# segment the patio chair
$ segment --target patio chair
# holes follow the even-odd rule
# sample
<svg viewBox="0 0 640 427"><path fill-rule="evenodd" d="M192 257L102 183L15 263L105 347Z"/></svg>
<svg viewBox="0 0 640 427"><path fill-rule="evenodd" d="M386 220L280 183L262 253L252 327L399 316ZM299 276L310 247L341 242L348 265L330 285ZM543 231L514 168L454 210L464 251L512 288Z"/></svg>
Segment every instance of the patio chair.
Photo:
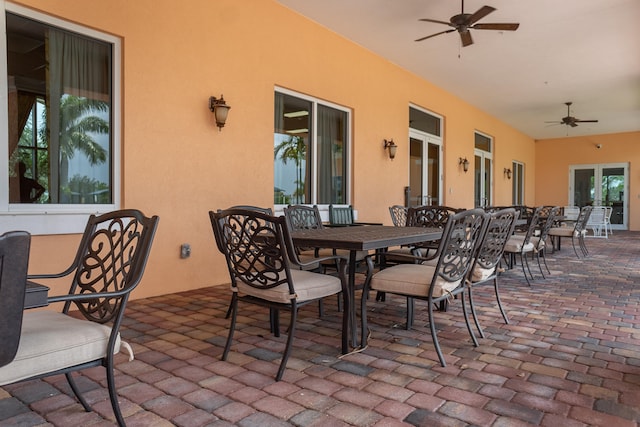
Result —
<svg viewBox="0 0 640 427"><path fill-rule="evenodd" d="M446 206L422 205L424 206L409 207L407 213L407 218L406 222L407 226L437 228L444 229L450 217L464 210ZM434 251L438 249L439 245L439 241L432 242L428 242L416 246L423 250L423 256L428 256L429 251Z"/></svg>
<svg viewBox="0 0 640 427"><path fill-rule="evenodd" d="M355 221L355 217L353 208L351 205L345 206L339 206L331 204L329 206L329 224L332 226L349 226L372 225L382 225L381 223L365 222L360 222Z"/></svg>
<svg viewBox="0 0 640 427"><path fill-rule="evenodd" d="M604 220L605 224L605 232L609 234L613 234L611 223L611 218L613 211L613 207L609 206L608 206L606 207L605 208L605 216Z"/></svg>
<svg viewBox="0 0 640 427"><path fill-rule="evenodd" d="M515 234L510 237L507 242L504 249L505 256L508 256L508 264L510 269L514 269L516 256L519 257L527 284L530 285L529 275L533 281L533 278L526 255L533 252L535 249L535 245L531 241L537 228L539 214L541 207L535 208L530 220L526 233L522 235Z"/></svg>
<svg viewBox="0 0 640 427"><path fill-rule="evenodd" d="M586 226L593 208L590 206L581 207L578 217L573 226L552 227L549 231L549 236L551 237L554 250L555 248L560 249L562 237L571 237L572 241L572 245L577 258L580 258L576 245L576 240L584 257L588 256L588 251L585 242Z"/></svg>
<svg viewBox="0 0 640 427"><path fill-rule="evenodd" d="M540 225L540 233L531 237L531 241L534 245L533 257L535 255L542 277L546 279L540 260L541 258L548 273L551 274L546 261L546 255L547 241L549 238L549 230L553 227L556 222L556 218L560 211L560 207L556 206L546 210L546 216L543 221L539 219Z"/></svg>
<svg viewBox="0 0 640 427"><path fill-rule="evenodd" d="M508 240L513 233L519 213L514 208L507 208L502 210L497 210L491 213L486 232L482 241L480 244L478 252L473 264L468 274L468 287L469 301L472 315L477 329L481 337L485 337L483 330L480 325L476 311L473 296L473 290L479 286L486 283L493 282L495 294L499 309L506 324L510 323L502 304L498 288L498 277L502 270L499 265L503 255L505 246Z"/></svg>
<svg viewBox="0 0 640 427"><path fill-rule="evenodd" d="M0 236L0 284L0 343L0 368L12 362L18 350L23 317L27 273L31 235L23 231L11 231Z"/></svg>
<svg viewBox="0 0 640 427"><path fill-rule="evenodd" d="M123 346L128 350L131 360L133 356L129 346L121 340L119 332L130 293L141 281L158 223L158 216L147 217L137 210L129 209L111 212L99 216L90 215L76 255L70 267L61 273L29 275L29 279L38 280L70 278L71 284L68 294L48 297L48 303L64 302L62 311L28 311L24 313L19 349L13 361L0 369L0 385L64 374L72 390L85 410L89 412L91 408L80 392L73 379L71 372L104 365L111 406L118 426L126 426L120 410L115 384L114 367L114 357ZM78 309L79 316L72 315L72 305Z"/></svg>
<svg viewBox="0 0 640 427"><path fill-rule="evenodd" d="M389 207L389 211L391 216L392 222L394 226L399 226L403 227L406 226L407 218L407 213L408 209L406 206L398 205L394 205Z"/></svg>
<svg viewBox="0 0 640 427"><path fill-rule="evenodd" d="M606 208L603 206L593 206L592 210L587 223L587 228L591 228L593 233L591 237L600 238L608 238L608 228L606 222Z"/></svg>
<svg viewBox="0 0 640 427"><path fill-rule="evenodd" d="M342 293L344 306L342 326L342 353L348 352L348 321L350 308L345 279L346 261L334 255L332 261L339 263L338 276L329 275L308 271L298 257L284 217L276 217L246 209L230 209L219 212L209 212L218 249L224 254L231 281L232 301L232 309L231 322L222 360L226 360L231 347L239 309L238 301L269 307L277 313L281 310L287 310L291 313L287 342L275 379L281 380L291 351L299 307L322 299L327 296Z"/></svg>
<svg viewBox="0 0 640 427"><path fill-rule="evenodd" d="M441 364L445 368L446 363L438 341L433 311L435 304L459 294L464 300L465 282L466 276L475 258L476 252L484 234L489 217L482 209L465 210L450 216L443 232L438 251L438 260L435 266L420 263L416 264L399 264L377 272L365 285L365 292L369 290L382 291L388 294L394 294L427 301L428 316L430 329L435 349ZM364 294L361 300L362 331L363 337L368 329L366 299ZM469 322L463 300L463 313L469 333L476 346L477 342ZM417 261L427 260L422 257L416 257Z"/></svg>
<svg viewBox="0 0 640 427"><path fill-rule="evenodd" d="M455 214L464 210L447 206L435 205L424 205L422 206L410 207L407 212L407 218L406 222L407 226L437 228L444 229L450 217ZM439 248L440 240L416 244L414 250L419 256L428 257L431 252L433 257ZM413 300L408 299L407 321L407 328L410 329L413 319ZM440 311L446 311L448 302L447 300L440 301Z"/></svg>
<svg viewBox="0 0 640 427"><path fill-rule="evenodd" d="M570 222L573 224L578 218L580 212L580 208L577 206L564 206L562 212L562 213L564 217L564 221Z"/></svg>

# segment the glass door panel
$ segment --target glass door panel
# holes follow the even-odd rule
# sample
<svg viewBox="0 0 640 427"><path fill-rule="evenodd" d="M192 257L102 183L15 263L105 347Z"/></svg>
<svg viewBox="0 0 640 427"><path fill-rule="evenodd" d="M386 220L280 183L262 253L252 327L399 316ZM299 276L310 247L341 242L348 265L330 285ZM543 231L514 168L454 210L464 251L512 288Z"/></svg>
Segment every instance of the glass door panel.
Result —
<svg viewBox="0 0 640 427"><path fill-rule="evenodd" d="M438 139L410 130L410 149L409 184L410 187L409 200L409 206L432 205L436 205L441 204L442 185L441 180L441 146Z"/></svg>
<svg viewBox="0 0 640 427"><path fill-rule="evenodd" d="M409 202L409 206L419 206L423 204L423 199L422 195L424 194L423 184L425 180L423 174L424 170L423 165L423 144L421 140L416 138L410 137L410 148L409 185L410 189Z"/></svg>
<svg viewBox="0 0 640 427"><path fill-rule="evenodd" d="M485 207L491 205L491 174L492 176L491 167L492 163L491 158L481 151L477 150L474 159L474 201L475 207Z"/></svg>
<svg viewBox="0 0 640 427"><path fill-rule="evenodd" d="M611 219L612 228L627 229L626 215L628 202L627 196L628 176L628 164L597 164L595 165L570 166L570 179L569 204L581 207L589 205L596 206L609 206L613 209Z"/></svg>

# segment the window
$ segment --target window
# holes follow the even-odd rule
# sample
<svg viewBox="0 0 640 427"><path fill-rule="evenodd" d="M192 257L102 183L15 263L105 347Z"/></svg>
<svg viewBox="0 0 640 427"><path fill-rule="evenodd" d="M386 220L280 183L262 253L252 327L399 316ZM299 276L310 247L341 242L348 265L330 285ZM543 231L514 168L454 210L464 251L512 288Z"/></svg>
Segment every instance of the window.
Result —
<svg viewBox="0 0 640 427"><path fill-rule="evenodd" d="M524 164L520 162L514 161L512 163L512 205L524 205Z"/></svg>
<svg viewBox="0 0 640 427"><path fill-rule="evenodd" d="M284 90L278 90L275 94L274 149L274 205L301 204L348 204L350 198L348 193L349 161L349 135L350 111L344 108Z"/></svg>
<svg viewBox="0 0 640 427"><path fill-rule="evenodd" d="M0 147L0 222L4 228L13 228L12 221L35 234L47 234L82 231L88 214L116 209L119 204L119 100L116 96L119 92L119 39L11 4L6 3L4 16L5 40L0 40L3 60L0 64L0 72L5 70L7 82L6 104L0 107L0 128L8 129L8 140L0 139L5 147ZM47 230L40 228L45 222Z"/></svg>

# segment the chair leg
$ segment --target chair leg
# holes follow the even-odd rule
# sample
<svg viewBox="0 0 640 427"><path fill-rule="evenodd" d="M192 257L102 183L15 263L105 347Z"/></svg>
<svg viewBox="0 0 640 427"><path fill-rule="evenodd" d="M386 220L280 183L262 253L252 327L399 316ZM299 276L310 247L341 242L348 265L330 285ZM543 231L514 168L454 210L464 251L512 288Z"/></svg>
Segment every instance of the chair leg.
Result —
<svg viewBox="0 0 640 427"><path fill-rule="evenodd" d="M107 356L106 371L107 382L111 405L117 422L119 427L125 427L126 425L121 412L118 400L118 395L116 390L115 381L113 361L113 353Z"/></svg>
<svg viewBox="0 0 640 427"><path fill-rule="evenodd" d="M474 347L478 347L479 345L477 339L469 321L469 317L466 308L465 295L464 291L462 291L460 299L461 299L461 303L463 315L468 332L472 340Z"/></svg>
<svg viewBox="0 0 640 427"><path fill-rule="evenodd" d="M429 301L428 306L428 310L429 322L430 330L435 349L442 367L446 367L446 363L439 344L433 313L433 307L434 305L432 301Z"/></svg>
<svg viewBox="0 0 640 427"><path fill-rule="evenodd" d="M91 406L88 404L80 392L71 374L72 373L66 373L65 376L70 386L70 387L74 394L85 410L87 412L91 412L92 410Z"/></svg>
<svg viewBox="0 0 640 427"><path fill-rule="evenodd" d="M579 239L580 244L582 252L583 252L585 257L589 255L589 253L585 243L584 236L585 235L581 235Z"/></svg>
<svg viewBox="0 0 640 427"><path fill-rule="evenodd" d="M472 289L473 285L470 285L468 288L469 298L469 302L472 315L477 330L481 338L485 338L485 335L481 326L480 325L476 311L474 302Z"/></svg>
<svg viewBox="0 0 640 427"><path fill-rule="evenodd" d="M297 310L298 312L297 304L293 303L291 309L291 317L290 324L288 330L288 336L287 341L284 352L282 358L281 363L276 376L276 381L280 381L284 373L286 366L292 347L293 339L295 332L295 328L297 317Z"/></svg>
<svg viewBox="0 0 640 427"><path fill-rule="evenodd" d="M496 297L497 302L499 307L499 309L505 322L505 324L509 324L509 320L502 304L498 287L498 280L497 275L494 279L494 289Z"/></svg>
<svg viewBox="0 0 640 427"><path fill-rule="evenodd" d="M577 251L576 245L575 238L572 238L572 243L573 249L575 253L577 258L580 258L580 256ZM582 247L581 250L582 252Z"/></svg>
<svg viewBox="0 0 640 427"><path fill-rule="evenodd" d="M367 299L366 294L369 290L368 282L367 284L366 282L361 296L360 307L361 305L361 337L360 344L362 348L365 348L367 345L368 327L367 320ZM343 322L343 330L346 330L344 324Z"/></svg>
<svg viewBox="0 0 640 427"><path fill-rule="evenodd" d="M237 318L237 312L238 298L237 293L234 292L232 295L231 305L232 309L231 314L231 323L229 328L229 332L224 350L222 355L221 360L225 361L227 359L229 351L231 346Z"/></svg>
<svg viewBox="0 0 640 427"><path fill-rule="evenodd" d="M528 286L532 286L528 276L527 275L527 269L529 272L530 277L531 275L531 280L533 280L533 275L530 270L526 254L524 256L521 252L520 257L523 270L523 273L527 282Z"/></svg>
<svg viewBox="0 0 640 427"><path fill-rule="evenodd" d="M408 330L412 329L413 325L414 315L415 303L414 298L410 297L406 297L407 310L406 311L406 330Z"/></svg>

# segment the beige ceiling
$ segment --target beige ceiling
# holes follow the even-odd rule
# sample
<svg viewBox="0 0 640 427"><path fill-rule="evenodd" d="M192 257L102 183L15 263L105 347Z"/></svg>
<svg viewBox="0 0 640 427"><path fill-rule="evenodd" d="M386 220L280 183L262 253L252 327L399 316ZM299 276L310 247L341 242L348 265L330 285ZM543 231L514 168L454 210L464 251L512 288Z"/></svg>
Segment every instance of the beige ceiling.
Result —
<svg viewBox="0 0 640 427"><path fill-rule="evenodd" d="M496 11L481 19L479 23L520 22L520 28L514 32L472 30L474 45L462 48L458 32L453 32L419 42L413 40L451 28L445 25L418 21L419 17L447 21L460 12L461 1L449 0L277 0L282 4L316 22L441 87L535 139L640 131L640 0L465 0L465 13L472 13L485 5L495 7ZM566 101L572 101L571 115L580 119L597 119L599 123L583 123L576 127L544 122L558 121L567 114Z"/></svg>

